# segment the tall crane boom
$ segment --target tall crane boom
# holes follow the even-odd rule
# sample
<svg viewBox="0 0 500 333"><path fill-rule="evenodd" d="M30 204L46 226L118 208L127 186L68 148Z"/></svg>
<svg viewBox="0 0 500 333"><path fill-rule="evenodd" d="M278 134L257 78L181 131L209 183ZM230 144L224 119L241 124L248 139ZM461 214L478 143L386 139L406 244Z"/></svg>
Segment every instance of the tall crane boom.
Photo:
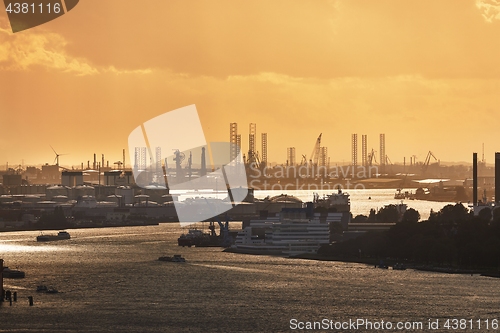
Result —
<svg viewBox="0 0 500 333"><path fill-rule="evenodd" d="M422 166L422 173L425 174L430 163L431 156L435 161L439 162L438 160L431 151L429 151L425 160L424 164Z"/></svg>
<svg viewBox="0 0 500 333"><path fill-rule="evenodd" d="M376 156L375 157L376 150L375 152L373 148L372 148L371 152L368 155L368 165L371 166L373 165L373 162L377 163Z"/></svg>
<svg viewBox="0 0 500 333"><path fill-rule="evenodd" d="M318 165L320 156L321 140L322 134L321 132L317 139L315 145L311 154L311 159L310 157L311 162L314 165Z"/></svg>

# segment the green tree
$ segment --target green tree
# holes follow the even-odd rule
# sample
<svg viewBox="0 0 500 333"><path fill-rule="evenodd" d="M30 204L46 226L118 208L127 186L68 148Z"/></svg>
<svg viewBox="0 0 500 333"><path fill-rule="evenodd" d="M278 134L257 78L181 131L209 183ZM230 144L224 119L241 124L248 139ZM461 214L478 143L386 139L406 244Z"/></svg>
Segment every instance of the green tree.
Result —
<svg viewBox="0 0 500 333"><path fill-rule="evenodd" d="M363 215L357 215L357 216L353 218L351 222L354 223L361 223L366 222L370 219L367 216Z"/></svg>
<svg viewBox="0 0 500 333"><path fill-rule="evenodd" d="M404 212L402 219L402 222L415 223L417 223L420 219L420 215L418 211L412 208L410 208Z"/></svg>
<svg viewBox="0 0 500 333"><path fill-rule="evenodd" d="M368 217L368 221L372 221L372 222L376 221L376 210L372 208L371 210L370 208L370 212Z"/></svg>
<svg viewBox="0 0 500 333"><path fill-rule="evenodd" d="M399 220L399 213L398 209L396 205L389 205L380 209L378 213L377 214L377 221L382 222L398 222Z"/></svg>
<svg viewBox="0 0 500 333"><path fill-rule="evenodd" d="M495 224L500 224L500 207L495 207L493 210L492 215L494 225Z"/></svg>
<svg viewBox="0 0 500 333"><path fill-rule="evenodd" d="M482 220L486 222L488 222L491 220L492 216L492 212L490 208L488 207L483 207L478 214L478 217Z"/></svg>

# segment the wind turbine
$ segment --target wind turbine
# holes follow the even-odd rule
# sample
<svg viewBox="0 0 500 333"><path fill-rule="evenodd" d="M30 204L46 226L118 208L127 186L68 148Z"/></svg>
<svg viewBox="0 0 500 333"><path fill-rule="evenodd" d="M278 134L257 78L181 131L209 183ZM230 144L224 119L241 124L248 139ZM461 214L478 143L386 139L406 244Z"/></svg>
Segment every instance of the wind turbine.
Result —
<svg viewBox="0 0 500 333"><path fill-rule="evenodd" d="M59 156L68 155L66 154L58 154L52 146L50 144L50 146L54 152L56 156L55 157L54 162L56 162L56 165L59 166Z"/></svg>

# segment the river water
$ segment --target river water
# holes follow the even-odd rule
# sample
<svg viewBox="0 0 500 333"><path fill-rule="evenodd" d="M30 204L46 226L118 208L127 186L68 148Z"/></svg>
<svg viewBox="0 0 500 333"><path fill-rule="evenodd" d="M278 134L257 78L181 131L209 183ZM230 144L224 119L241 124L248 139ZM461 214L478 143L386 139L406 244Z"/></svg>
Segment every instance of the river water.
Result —
<svg viewBox="0 0 500 333"><path fill-rule="evenodd" d="M453 331L444 327L446 320L455 319L473 320L471 331L485 331L485 323L500 318L500 280L476 275L451 275L410 270L400 271L376 269L369 265L225 253L219 248L179 248L175 240L184 230L176 223L165 223L158 226L70 230L72 239L38 244L35 240L38 231L0 233L0 256L10 268L18 268L26 272L26 278L17 280L8 279L4 280L6 289L17 292L18 300L11 307L7 301L0 305L0 332L290 332L301 323L328 320L339 323L361 319L377 323L422 323L421 329L417 324L414 330L392 328L394 332L430 332L429 323L439 320L439 331ZM160 255L182 254L187 260L186 264L156 261ZM36 293L36 285L54 286L60 291L56 294ZM359 326L354 329L332 329L331 332L348 331L365 332L382 331ZM34 306L28 306L27 296L34 296ZM240 223L232 223L231 228L241 227ZM482 320L482 330L478 329L478 319ZM352 193L353 206L358 194ZM372 194L372 203L377 195Z"/></svg>
<svg viewBox="0 0 500 333"><path fill-rule="evenodd" d="M73 239L46 243L36 243L37 232L12 232L0 234L0 253L8 266L25 270L26 278L18 280L5 279L5 288L18 293L18 301L11 306L5 301L0 307L0 331L30 332L290 332L290 320L315 321L326 319L341 321L361 319L396 322L412 321L427 324L429 319L443 321L450 318L492 320L500 317L500 280L480 276L454 275L407 270L403 271L384 270L361 264L318 261L226 253L217 248L178 248L175 240L183 230L175 222L157 226L70 230ZM158 262L159 255L183 254L188 263ZM35 290L40 283L60 290L58 294L39 294ZM34 297L34 306L29 307L27 299L30 295ZM365 329L356 329L360 332L370 331Z"/></svg>
<svg viewBox="0 0 500 333"><path fill-rule="evenodd" d="M391 189L348 189L344 191L350 195L351 207L351 211L354 216L361 214L368 215L371 208L378 209L385 205L394 204L400 204L402 200L393 199L397 190ZM420 214L422 219L427 219L430 214L430 210L438 211L444 206L448 204L456 204L449 202L437 202L418 200L404 200L403 202L410 208L416 209ZM286 193L297 197L304 201L312 201L313 197L313 192L317 192L321 197L324 195L331 194L332 190L323 190L307 191L287 191ZM256 191L255 196L260 199L262 199L268 196L272 197L283 193L282 191ZM402 189L402 192L408 191L415 193L415 189Z"/></svg>

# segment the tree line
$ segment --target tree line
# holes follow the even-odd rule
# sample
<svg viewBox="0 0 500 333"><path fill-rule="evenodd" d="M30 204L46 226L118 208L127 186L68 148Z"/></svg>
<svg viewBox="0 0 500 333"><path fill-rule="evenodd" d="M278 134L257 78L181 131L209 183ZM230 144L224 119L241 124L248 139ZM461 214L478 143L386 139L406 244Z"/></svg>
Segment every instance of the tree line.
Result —
<svg viewBox="0 0 500 333"><path fill-rule="evenodd" d="M420 215L416 210L410 208L405 212L400 221L386 231L368 232L356 238L322 247L318 253L324 255L345 258L359 258L392 259L398 262L409 262L429 265L448 266L464 268L495 268L500 267L500 206L492 210L487 207L482 209L477 217L461 204L444 206L439 212L431 211L429 219L418 223ZM391 207L387 212L370 214L369 220L377 221L387 214L395 214Z"/></svg>

